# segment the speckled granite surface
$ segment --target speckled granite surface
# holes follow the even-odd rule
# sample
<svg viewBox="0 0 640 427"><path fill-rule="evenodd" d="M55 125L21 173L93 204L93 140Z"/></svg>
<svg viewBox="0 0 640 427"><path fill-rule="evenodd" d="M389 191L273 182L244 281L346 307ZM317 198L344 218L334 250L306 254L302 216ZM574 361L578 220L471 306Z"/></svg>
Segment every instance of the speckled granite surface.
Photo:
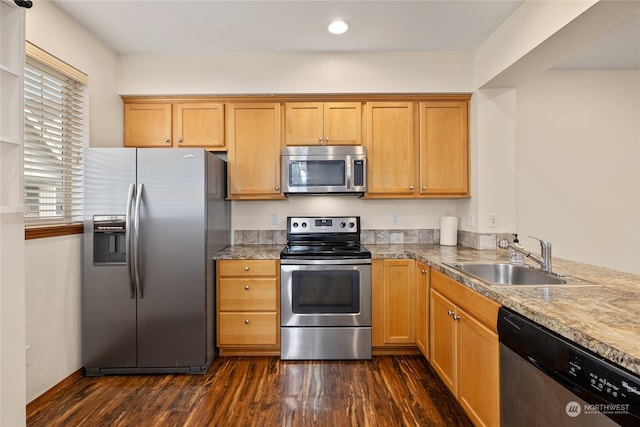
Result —
<svg viewBox="0 0 640 427"><path fill-rule="evenodd" d="M507 251L477 250L464 247L442 247L438 245L420 244L386 245L366 244L374 259L415 258L422 262L507 307L526 316L547 328L640 375L640 276L585 264L554 258L553 263L554 271L594 283L599 286L508 287L489 285L462 274L442 263L461 261L507 261ZM216 254L216 259L277 259L284 245L238 245L227 248Z"/></svg>

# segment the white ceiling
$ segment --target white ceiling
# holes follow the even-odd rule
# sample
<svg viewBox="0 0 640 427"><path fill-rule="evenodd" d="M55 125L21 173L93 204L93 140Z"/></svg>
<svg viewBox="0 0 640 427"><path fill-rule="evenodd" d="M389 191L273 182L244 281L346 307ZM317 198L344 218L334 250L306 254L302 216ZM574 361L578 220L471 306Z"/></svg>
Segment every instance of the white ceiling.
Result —
<svg viewBox="0 0 640 427"><path fill-rule="evenodd" d="M297 52L454 51L472 51L521 4L523 0L415 0L411 1L393 0L320 1L314 0L237 0L233 1L213 0L178 1L173 0L51 0L119 53ZM640 18L636 18L559 64L555 68L592 69L640 69ZM345 35L330 35L325 28L333 18L343 18L350 22L351 28Z"/></svg>

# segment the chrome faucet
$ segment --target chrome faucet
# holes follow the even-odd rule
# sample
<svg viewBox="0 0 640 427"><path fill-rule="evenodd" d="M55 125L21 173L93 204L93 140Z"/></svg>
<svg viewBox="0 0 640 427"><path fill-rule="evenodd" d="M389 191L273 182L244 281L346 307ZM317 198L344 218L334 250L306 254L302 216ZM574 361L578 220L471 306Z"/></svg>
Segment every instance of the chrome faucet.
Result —
<svg viewBox="0 0 640 427"><path fill-rule="evenodd" d="M499 248L506 249L510 248L518 252L531 259L541 266L537 269L543 272L552 273L551 243L535 237L529 236L529 237L539 241L541 248L541 253L540 257L534 255L530 252L509 243L506 239L499 242Z"/></svg>

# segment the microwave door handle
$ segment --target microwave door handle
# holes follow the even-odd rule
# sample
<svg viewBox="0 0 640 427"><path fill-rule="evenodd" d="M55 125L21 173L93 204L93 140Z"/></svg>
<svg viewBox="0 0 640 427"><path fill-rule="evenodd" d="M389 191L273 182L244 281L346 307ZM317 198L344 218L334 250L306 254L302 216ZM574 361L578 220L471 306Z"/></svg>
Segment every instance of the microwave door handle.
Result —
<svg viewBox="0 0 640 427"><path fill-rule="evenodd" d="M346 170L346 186L347 190L351 189L352 173L352 160L350 155L346 155L346 165L345 163Z"/></svg>

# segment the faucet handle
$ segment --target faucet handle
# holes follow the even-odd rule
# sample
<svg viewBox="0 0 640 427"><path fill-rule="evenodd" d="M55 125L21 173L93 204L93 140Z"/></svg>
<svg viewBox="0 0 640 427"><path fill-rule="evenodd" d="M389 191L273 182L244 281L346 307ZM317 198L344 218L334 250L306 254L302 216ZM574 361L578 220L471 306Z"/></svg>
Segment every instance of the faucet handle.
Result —
<svg viewBox="0 0 640 427"><path fill-rule="evenodd" d="M547 241L537 238L538 237L528 236L531 238L536 240L540 242L541 247L549 248L551 247L551 243Z"/></svg>

